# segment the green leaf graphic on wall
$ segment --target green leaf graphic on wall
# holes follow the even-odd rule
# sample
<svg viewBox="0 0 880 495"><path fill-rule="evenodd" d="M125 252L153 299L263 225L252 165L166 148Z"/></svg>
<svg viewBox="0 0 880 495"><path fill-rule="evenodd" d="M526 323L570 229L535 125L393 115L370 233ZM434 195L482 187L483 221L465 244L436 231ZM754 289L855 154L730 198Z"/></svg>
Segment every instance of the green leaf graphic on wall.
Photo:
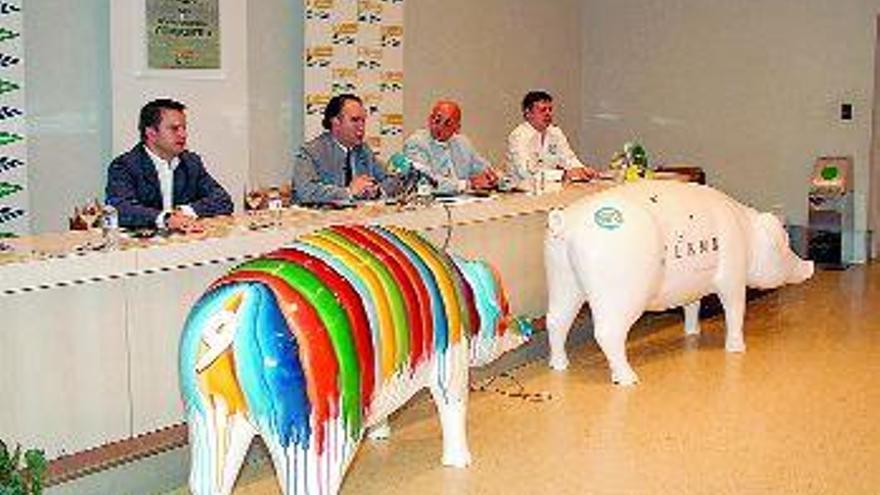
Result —
<svg viewBox="0 0 880 495"><path fill-rule="evenodd" d="M20 89L20 86L15 82L4 79L0 79L0 94L3 94Z"/></svg>
<svg viewBox="0 0 880 495"><path fill-rule="evenodd" d="M20 36L20 33L18 33L0 26L0 42L6 41Z"/></svg>
<svg viewBox="0 0 880 495"><path fill-rule="evenodd" d="M4 131L0 131L0 146L4 146L24 139L21 135L9 132Z"/></svg>
<svg viewBox="0 0 880 495"><path fill-rule="evenodd" d="M7 182L0 182L0 198L13 194L20 191L24 189L21 185Z"/></svg>

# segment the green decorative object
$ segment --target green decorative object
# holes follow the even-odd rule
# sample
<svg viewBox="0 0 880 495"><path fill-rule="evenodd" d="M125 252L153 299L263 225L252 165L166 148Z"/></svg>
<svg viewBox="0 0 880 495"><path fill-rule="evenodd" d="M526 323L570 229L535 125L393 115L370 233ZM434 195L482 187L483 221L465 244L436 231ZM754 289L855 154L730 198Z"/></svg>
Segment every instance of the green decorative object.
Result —
<svg viewBox="0 0 880 495"><path fill-rule="evenodd" d="M21 140L24 138L21 135L4 131L0 131L0 146L4 146Z"/></svg>
<svg viewBox="0 0 880 495"><path fill-rule="evenodd" d="M837 166L827 166L822 169L820 173L822 179L828 181L836 179L839 177L839 170Z"/></svg>
<svg viewBox="0 0 880 495"><path fill-rule="evenodd" d="M0 198L13 194L20 191L24 189L21 185L7 182L0 182Z"/></svg>
<svg viewBox="0 0 880 495"><path fill-rule="evenodd" d="M609 166L609 170L618 171L618 181L622 181L629 182L638 180L642 178L653 178L653 171L649 166L649 158L646 149L636 141L624 143L622 151L617 152L612 158Z"/></svg>
<svg viewBox="0 0 880 495"><path fill-rule="evenodd" d="M4 79L0 79L0 94L3 94L20 89L20 85L12 81Z"/></svg>
<svg viewBox="0 0 880 495"><path fill-rule="evenodd" d="M20 36L20 33L1 27L0 28L0 42L9 40Z"/></svg>
<svg viewBox="0 0 880 495"><path fill-rule="evenodd" d="M20 445L16 447L11 453L4 442L0 439L0 495L39 495L43 493L43 484L48 465L43 452L35 449L29 449L22 453Z"/></svg>
<svg viewBox="0 0 880 495"><path fill-rule="evenodd" d="M641 168L648 168L648 158L647 153L644 147L638 143L633 143L629 152L631 164L637 166Z"/></svg>

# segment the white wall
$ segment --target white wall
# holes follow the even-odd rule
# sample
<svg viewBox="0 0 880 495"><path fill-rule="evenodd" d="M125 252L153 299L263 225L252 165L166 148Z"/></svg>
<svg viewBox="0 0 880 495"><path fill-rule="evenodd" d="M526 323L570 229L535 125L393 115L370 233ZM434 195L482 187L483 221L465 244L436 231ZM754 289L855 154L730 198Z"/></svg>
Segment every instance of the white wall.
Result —
<svg viewBox="0 0 880 495"><path fill-rule="evenodd" d="M74 207L94 198L103 198L106 167L110 157L111 114L110 105L109 5L107 0L78 0L76 8L70 8L69 0L30 0L22 3L24 15L26 115L28 155L27 159L30 230L35 233L67 230L67 219Z"/></svg>
<svg viewBox="0 0 880 495"><path fill-rule="evenodd" d="M291 179L291 150L303 143L303 80L302 57L298 56L303 50L303 0L251 0L247 2L248 50L247 61L250 128L250 167L248 178L253 188L289 183Z"/></svg>
<svg viewBox="0 0 880 495"><path fill-rule="evenodd" d="M145 64L142 57L144 2L136 0L112 0L111 5L111 55L113 123L113 155L129 150L138 140L137 122L139 110L145 102L158 97L170 97L187 104L188 148L202 156L210 172L231 194L237 208L241 207L250 156L248 101L247 52L247 3L239 0L220 0L221 50L221 67L219 74L199 75L199 71L193 71L188 74L170 70L157 75L144 75L143 69Z"/></svg>
<svg viewBox="0 0 880 495"><path fill-rule="evenodd" d="M604 163L627 140L637 138L662 162L688 162L705 168L710 182L741 200L765 210L781 204L792 222L805 223L807 183L816 155L853 155L856 166L857 228L864 228L873 93L875 21L880 5L877 0L775 0L771 2L732 2L724 0L658 0L648 1L586 0L581 23L584 49L583 77L584 111L581 139L591 156ZM840 103L852 102L856 118L849 123L838 120Z"/></svg>
<svg viewBox="0 0 880 495"><path fill-rule="evenodd" d="M582 2L578 0L479 0L448 0L442 1L408 0L405 7L404 44L404 121L406 135L424 125L433 102L440 98L452 98L461 104L463 111L463 132L469 136L478 150L494 163L501 163L505 156L507 135L521 120L520 101L528 89L543 88L554 94L556 105L556 120L567 132L574 149L578 149L578 124L581 119L582 94L581 75L582 45L581 38Z"/></svg>

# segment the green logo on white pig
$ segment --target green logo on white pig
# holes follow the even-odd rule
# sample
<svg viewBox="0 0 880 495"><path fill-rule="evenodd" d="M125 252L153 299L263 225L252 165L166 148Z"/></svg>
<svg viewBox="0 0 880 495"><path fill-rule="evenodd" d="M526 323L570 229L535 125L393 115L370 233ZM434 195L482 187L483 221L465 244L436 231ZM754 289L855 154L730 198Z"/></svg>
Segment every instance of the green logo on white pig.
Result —
<svg viewBox="0 0 880 495"><path fill-rule="evenodd" d="M611 206L605 206L595 211L594 218L595 223L601 228L609 230L614 230L620 227L624 222L622 212L618 209Z"/></svg>

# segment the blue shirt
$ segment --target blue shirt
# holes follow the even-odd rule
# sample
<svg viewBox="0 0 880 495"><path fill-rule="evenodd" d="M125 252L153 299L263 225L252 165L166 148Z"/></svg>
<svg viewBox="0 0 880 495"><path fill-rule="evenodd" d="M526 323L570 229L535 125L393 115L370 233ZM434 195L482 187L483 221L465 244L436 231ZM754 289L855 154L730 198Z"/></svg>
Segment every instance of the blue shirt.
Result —
<svg viewBox="0 0 880 495"><path fill-rule="evenodd" d="M459 133L453 135L448 141L442 142L433 138L428 130L421 128L408 137L403 146L403 152L412 161L422 165L431 172L431 176L438 182L437 192L446 193L459 193L465 191L468 179L485 171L490 167L489 162L476 152L467 137Z"/></svg>

